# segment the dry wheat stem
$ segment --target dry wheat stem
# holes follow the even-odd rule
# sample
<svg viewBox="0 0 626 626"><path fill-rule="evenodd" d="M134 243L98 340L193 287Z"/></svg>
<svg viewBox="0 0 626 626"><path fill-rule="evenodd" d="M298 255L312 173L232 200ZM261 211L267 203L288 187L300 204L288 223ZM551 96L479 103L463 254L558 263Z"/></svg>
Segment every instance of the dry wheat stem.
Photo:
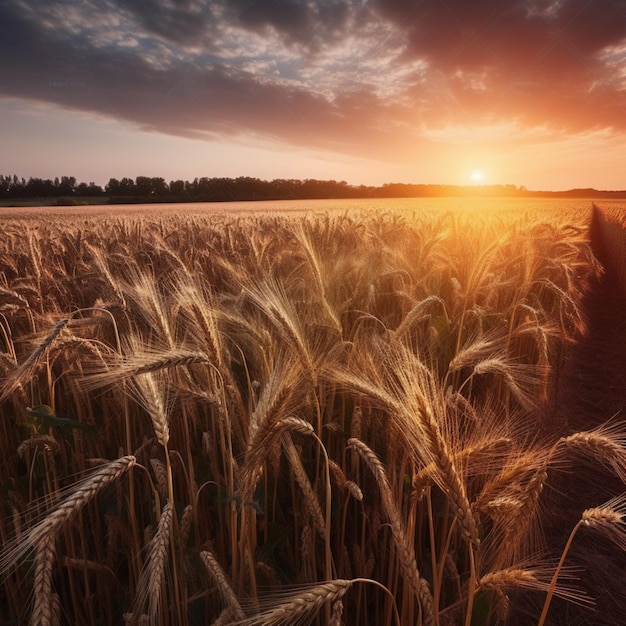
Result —
<svg viewBox="0 0 626 626"><path fill-rule="evenodd" d="M394 332L394 337L399 339L410 330L413 323L423 320L430 314L425 312L437 305L441 310L446 321L448 318L445 301L437 295L430 295L413 306L413 307L404 317Z"/></svg>
<svg viewBox="0 0 626 626"><path fill-rule="evenodd" d="M99 575L106 574L115 579L115 574L112 569L108 566L92 560L68 557L66 555L63 559L63 565L69 569L79 569L93 572Z"/></svg>
<svg viewBox="0 0 626 626"><path fill-rule="evenodd" d="M242 622L240 626L277 626L282 623L286 626L309 623L324 604L330 603L334 604L340 601L348 590L355 584L360 583L373 586L382 591L388 597L391 604L392 612L396 626L401 626L401 622L394 596L388 588L376 580L369 578L354 578L352 579L334 579L324 582L303 586L291 592L276 594L275 598L280 601L278 605L270 603L273 599L269 598L269 608L258 615ZM270 617L270 621L266 623L266 617Z"/></svg>
<svg viewBox="0 0 626 626"><path fill-rule="evenodd" d="M156 479L156 484L159 494L164 500L168 500L168 477L166 465L160 460L155 458L151 458L150 463Z"/></svg>
<svg viewBox="0 0 626 626"><path fill-rule="evenodd" d="M390 387L391 393L385 395L394 396L392 416L398 419L397 427L406 439L413 453L418 467L434 464L433 479L450 500L454 513L458 518L465 537L475 545L479 545L478 528L469 503L465 486L454 459L448 440L453 441L455 436L449 428L455 426L452 417L456 414L448 410L444 394L433 374L420 360L418 356L404 348L400 347L393 351L381 346L385 357L385 371L390 381L384 385Z"/></svg>
<svg viewBox="0 0 626 626"><path fill-rule="evenodd" d="M547 478L547 471L542 466L531 478L525 490L521 495L519 502L520 506L509 507L512 514L508 519L504 530L506 534L505 539L508 550L502 550L500 553L501 560L496 563L497 566L502 566L505 558L513 558L516 556L515 551L518 547L519 541L529 526L533 522L537 510L537 506Z"/></svg>

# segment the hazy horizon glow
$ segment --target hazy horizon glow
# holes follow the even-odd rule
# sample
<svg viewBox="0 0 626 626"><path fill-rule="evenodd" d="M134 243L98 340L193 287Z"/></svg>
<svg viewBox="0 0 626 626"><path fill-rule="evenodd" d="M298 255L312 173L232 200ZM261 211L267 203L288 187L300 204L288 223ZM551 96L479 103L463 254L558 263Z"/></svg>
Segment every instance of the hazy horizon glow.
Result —
<svg viewBox="0 0 626 626"><path fill-rule="evenodd" d="M68 174L103 185L111 177L147 175L189 180L201 176L337 179L356 184L395 182L446 184L517 184L533 189L568 189L576 187L626 189L622 163L626 162L626 1L616 0L427 1L403 0L126 0L0 0L0 172L49 178Z"/></svg>

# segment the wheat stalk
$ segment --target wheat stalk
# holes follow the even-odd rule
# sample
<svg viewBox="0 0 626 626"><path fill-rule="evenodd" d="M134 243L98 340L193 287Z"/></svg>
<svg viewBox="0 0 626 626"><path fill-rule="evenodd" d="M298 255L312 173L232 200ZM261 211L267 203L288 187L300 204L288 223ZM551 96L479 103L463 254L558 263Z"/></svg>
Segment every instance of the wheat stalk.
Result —
<svg viewBox="0 0 626 626"><path fill-rule="evenodd" d="M27 439L21 442L17 449L17 452L20 457L23 457L27 449L36 448L42 445L44 449L50 451L54 454L57 454L61 449L58 441L52 436L45 434L38 434L36 433Z"/></svg>
<svg viewBox="0 0 626 626"><path fill-rule="evenodd" d="M356 500L361 501L363 498L363 494L359 486L354 481L348 480L340 466L335 462L329 459L328 464L329 469L332 476L340 487L347 490Z"/></svg>

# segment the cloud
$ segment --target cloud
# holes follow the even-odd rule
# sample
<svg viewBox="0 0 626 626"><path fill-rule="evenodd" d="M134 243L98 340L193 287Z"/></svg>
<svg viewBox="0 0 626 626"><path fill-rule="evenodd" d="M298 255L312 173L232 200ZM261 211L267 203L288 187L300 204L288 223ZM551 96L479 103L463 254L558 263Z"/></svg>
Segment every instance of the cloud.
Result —
<svg viewBox="0 0 626 626"><path fill-rule="evenodd" d="M490 141L514 137L519 142L602 128L626 129L626 1L616 0L480 0L470 3L459 0L228 0L156 0L0 1L0 96L36 101L129 122L146 130L200 138L254 136L294 145L399 160L415 152L418 140L441 141L454 128L469 129L462 137L476 137L483 126Z"/></svg>
<svg viewBox="0 0 626 626"><path fill-rule="evenodd" d="M164 2L160 0L116 0L115 5L120 13L132 14L138 25L154 35L160 36L172 43L184 46L202 42L211 32L211 26L216 19L211 2L202 2L191 0L168 0Z"/></svg>

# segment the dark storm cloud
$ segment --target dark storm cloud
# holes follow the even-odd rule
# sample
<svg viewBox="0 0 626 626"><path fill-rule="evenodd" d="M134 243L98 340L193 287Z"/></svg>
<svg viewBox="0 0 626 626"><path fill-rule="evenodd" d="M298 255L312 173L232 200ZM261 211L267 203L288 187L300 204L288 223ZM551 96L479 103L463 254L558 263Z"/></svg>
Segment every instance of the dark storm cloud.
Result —
<svg viewBox="0 0 626 626"><path fill-rule="evenodd" d="M0 0L0 96L36 101L132 122L142 128L186 136L253 135L310 147L325 147L348 153L402 156L401 144L408 146L427 130L456 126L520 124L567 132L626 127L626 2L605 0L524 1L398 0L343 1L257 0L202 1L198 0L109 0L53 1Z"/></svg>
<svg viewBox="0 0 626 626"><path fill-rule="evenodd" d="M481 0L470 2L459 0L376 0L375 5L381 16L390 20L407 34L411 54L426 59L435 66L444 69L475 71L485 68L507 72L538 71L569 75L578 73L598 64L597 54L605 48L622 42L626 36L626 3L619 0L529 0L518 2L507 0Z"/></svg>

